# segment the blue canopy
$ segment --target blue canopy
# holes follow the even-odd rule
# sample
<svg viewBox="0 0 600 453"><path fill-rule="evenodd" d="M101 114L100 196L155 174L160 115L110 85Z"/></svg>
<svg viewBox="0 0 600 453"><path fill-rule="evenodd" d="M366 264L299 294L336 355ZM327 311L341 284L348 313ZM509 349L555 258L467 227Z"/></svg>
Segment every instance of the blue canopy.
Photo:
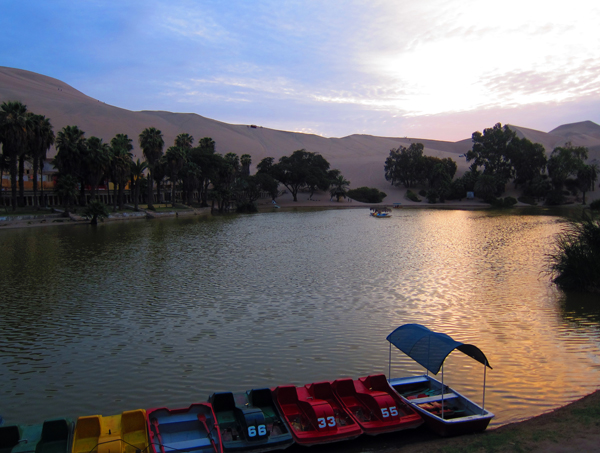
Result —
<svg viewBox="0 0 600 453"><path fill-rule="evenodd" d="M434 374L438 373L446 357L455 349L457 349L491 369L486 357L480 349L473 345L461 343L454 340L446 334L434 332L424 326L417 324L407 324L397 328L386 337L388 341L414 360Z"/></svg>

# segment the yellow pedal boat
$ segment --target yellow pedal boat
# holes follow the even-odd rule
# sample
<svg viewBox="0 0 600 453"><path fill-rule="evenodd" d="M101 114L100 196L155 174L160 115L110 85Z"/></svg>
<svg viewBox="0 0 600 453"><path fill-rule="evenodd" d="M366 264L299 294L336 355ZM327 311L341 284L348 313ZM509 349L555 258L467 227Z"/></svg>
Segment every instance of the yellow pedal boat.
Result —
<svg viewBox="0 0 600 453"><path fill-rule="evenodd" d="M146 410L138 409L111 416L96 415L79 417L76 423L73 440L72 453L136 453L136 451L145 451L148 447L148 439L146 427Z"/></svg>

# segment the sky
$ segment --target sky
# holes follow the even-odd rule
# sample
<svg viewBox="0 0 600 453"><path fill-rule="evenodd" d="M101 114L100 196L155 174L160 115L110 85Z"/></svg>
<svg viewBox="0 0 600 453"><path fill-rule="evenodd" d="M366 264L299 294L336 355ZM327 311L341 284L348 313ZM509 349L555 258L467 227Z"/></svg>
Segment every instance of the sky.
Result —
<svg viewBox="0 0 600 453"><path fill-rule="evenodd" d="M547 131L563 124L589 120L600 123L600 1L505 0L500 2L485 0L266 0L262 1L220 0L0 0L0 65L24 69L60 79L93 98L128 110L162 110L194 113L227 123L260 125L269 128L339 137L357 134L457 141L498 122Z"/></svg>

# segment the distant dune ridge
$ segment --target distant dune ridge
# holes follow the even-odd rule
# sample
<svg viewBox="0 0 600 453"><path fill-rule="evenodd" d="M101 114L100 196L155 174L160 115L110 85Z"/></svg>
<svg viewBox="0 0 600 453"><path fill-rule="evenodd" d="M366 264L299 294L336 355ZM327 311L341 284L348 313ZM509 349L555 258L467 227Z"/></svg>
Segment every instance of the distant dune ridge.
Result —
<svg viewBox="0 0 600 453"><path fill-rule="evenodd" d="M136 112L109 105L90 97L59 80L25 70L4 67L0 67L0 102L17 100L23 102L30 111L49 117L56 133L67 125L76 125L85 132L86 136L98 136L108 143L117 133L124 133L133 139L135 158L144 158L138 144L138 136L145 128L153 126L161 130L167 147L171 146L178 133L188 133L194 136L196 142L203 137L211 137L216 143L217 152L224 154L228 152L252 155L252 169L265 157L278 158L299 149L320 153L351 182L351 188L363 186L376 187L396 199L405 188L394 188L384 179L384 163L391 149L417 142L424 143L425 154L442 158L450 157L458 163L458 177L469 167L464 158L460 156L471 148L471 138L455 142L431 140L418 138L382 137L356 134L341 138L327 138L315 135L275 130L258 126L228 124L190 113L174 113L162 111L142 111ZM513 125L509 125L520 136L542 144L548 153L567 142L588 147L590 151L590 159L600 161L600 125L588 121L559 126L548 133ZM56 153L52 148L49 153L50 158Z"/></svg>

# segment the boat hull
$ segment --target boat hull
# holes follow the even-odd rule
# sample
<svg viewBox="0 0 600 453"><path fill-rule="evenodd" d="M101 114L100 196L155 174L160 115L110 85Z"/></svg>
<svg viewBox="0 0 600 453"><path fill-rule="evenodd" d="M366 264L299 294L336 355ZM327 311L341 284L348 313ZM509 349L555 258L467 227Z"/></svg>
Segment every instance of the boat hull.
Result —
<svg viewBox="0 0 600 453"><path fill-rule="evenodd" d="M175 451L189 453L223 453L221 437L212 407L209 403L198 403L185 408L178 409L158 408L147 410L147 426L152 453L170 453Z"/></svg>
<svg viewBox="0 0 600 453"><path fill-rule="evenodd" d="M439 435L445 437L484 431L489 424L494 414L482 408L464 396L430 376L421 376L389 379L391 386L405 402L411 405L423 418L427 427Z"/></svg>
<svg viewBox="0 0 600 453"><path fill-rule="evenodd" d="M372 375L355 380L349 379L339 379L333 382L332 387L336 397L361 427L364 433L368 435L374 435L416 428L423 423L422 417L393 390L383 374Z"/></svg>
<svg viewBox="0 0 600 453"><path fill-rule="evenodd" d="M209 399L217 418L223 444L224 452L248 451L256 453L284 449L292 445L294 441L292 434L280 415L274 403L270 389L264 388L262 389L255 389L242 393L221 392L212 394Z"/></svg>

